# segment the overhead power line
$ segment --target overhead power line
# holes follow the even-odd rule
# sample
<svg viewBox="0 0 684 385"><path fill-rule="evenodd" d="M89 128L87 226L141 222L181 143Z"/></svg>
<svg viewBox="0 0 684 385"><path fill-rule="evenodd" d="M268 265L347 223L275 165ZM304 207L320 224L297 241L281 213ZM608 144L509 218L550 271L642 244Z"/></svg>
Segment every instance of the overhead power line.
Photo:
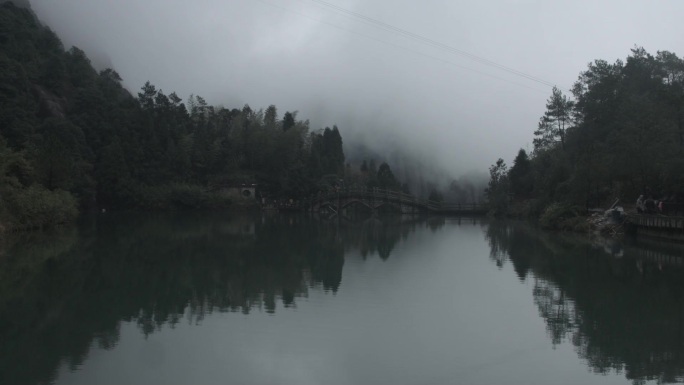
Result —
<svg viewBox="0 0 684 385"><path fill-rule="evenodd" d="M471 53L448 45L435 40L367 16L341 7L323 0L308 0L321 5L373 25L384 30L402 35L443 50L466 57L481 64L485 64L526 79L532 81L542 84L553 88L554 84L537 77L498 63Z"/></svg>
<svg viewBox="0 0 684 385"><path fill-rule="evenodd" d="M282 10L316 22L321 23L346 32L364 37L365 38L398 48L435 60L463 69L483 75L492 78L509 83L538 92L546 93L538 88L534 88L527 85L481 71L455 63L451 61L431 55L396 44L367 35L348 29L339 26L325 21L320 20L297 11L292 10L272 3L264 0L256 0L259 2L266 5L277 8ZM541 83L549 87L551 83Z"/></svg>

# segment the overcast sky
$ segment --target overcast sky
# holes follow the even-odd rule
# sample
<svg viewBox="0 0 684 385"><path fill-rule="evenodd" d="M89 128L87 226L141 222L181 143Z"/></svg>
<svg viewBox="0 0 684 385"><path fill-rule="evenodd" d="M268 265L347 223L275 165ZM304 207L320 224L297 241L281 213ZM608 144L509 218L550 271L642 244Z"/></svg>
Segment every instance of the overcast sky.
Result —
<svg viewBox="0 0 684 385"><path fill-rule="evenodd" d="M684 1L576 0L569 1L497 0L486 1L392 0L123 0L32 0L33 10L61 36L67 48L76 44L91 55L107 55L129 89L135 92L148 80L168 94L175 90L184 100L192 93L205 97L210 104L240 107L246 103L259 109L275 103L281 116L287 110L299 110L299 118L310 118L313 129L338 124L346 143L363 142L371 148L401 147L430 163L451 171L454 176L474 169L485 171L500 156L510 164L519 147L531 149L532 136L552 88L442 48L436 47L368 22L366 17L549 82L567 90L590 61L624 59L636 43L652 53L665 49L683 55L684 34L681 29ZM356 16L335 9L331 5L353 12Z"/></svg>

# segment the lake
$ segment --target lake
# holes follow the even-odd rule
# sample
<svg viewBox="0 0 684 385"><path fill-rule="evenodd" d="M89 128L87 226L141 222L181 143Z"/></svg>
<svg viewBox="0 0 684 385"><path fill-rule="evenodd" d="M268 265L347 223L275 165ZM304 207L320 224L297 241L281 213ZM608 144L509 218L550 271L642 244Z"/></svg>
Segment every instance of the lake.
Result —
<svg viewBox="0 0 684 385"><path fill-rule="evenodd" d="M423 218L398 216L331 220L292 215L177 212L168 214L107 214L86 219L76 226L13 237L0 247L0 383L109 384L227 384L562 384L668 383L684 381L684 247L640 242L610 242L541 231L527 224L472 218Z"/></svg>

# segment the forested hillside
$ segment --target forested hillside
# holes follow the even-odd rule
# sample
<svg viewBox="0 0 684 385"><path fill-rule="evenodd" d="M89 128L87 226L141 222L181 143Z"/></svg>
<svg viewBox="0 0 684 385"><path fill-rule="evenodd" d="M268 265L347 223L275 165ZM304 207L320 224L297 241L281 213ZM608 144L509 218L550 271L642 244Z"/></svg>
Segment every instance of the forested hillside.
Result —
<svg viewBox="0 0 684 385"><path fill-rule="evenodd" d="M7 2L0 5L0 225L7 229L38 227L73 219L80 211L94 209L200 207L225 207L231 203L221 192L222 187L243 183L256 183L272 197L303 197L321 188L322 181L343 177L345 172L341 135L337 127L311 131L308 121L298 119L296 111L282 114L273 105L263 110L255 110L246 105L240 109L209 106L201 96L191 95L186 102L173 92L167 93L147 82L135 96L122 87L120 76L112 69L96 72L84 52L74 47L66 50L55 33L40 23L30 10Z"/></svg>
<svg viewBox="0 0 684 385"><path fill-rule="evenodd" d="M609 206L617 197L626 204L632 204L641 193L652 194L654 198L677 199L677 195L684 193L684 61L673 53L661 50L654 56L641 48L634 48L625 61L619 60L613 63L602 60L594 61L582 72L570 92L574 98L566 97L567 91L554 88L534 134L534 151L530 154L521 149L509 170L502 159L490 168L489 198L496 211L503 212L513 203L526 202L528 213L539 214L552 203L586 207Z"/></svg>

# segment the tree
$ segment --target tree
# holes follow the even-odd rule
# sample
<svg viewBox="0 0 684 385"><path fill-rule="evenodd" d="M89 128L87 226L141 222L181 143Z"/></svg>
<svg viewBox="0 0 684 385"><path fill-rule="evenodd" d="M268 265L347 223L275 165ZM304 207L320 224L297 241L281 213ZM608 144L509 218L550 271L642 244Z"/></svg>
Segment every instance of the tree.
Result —
<svg viewBox="0 0 684 385"><path fill-rule="evenodd" d="M121 195L123 195L123 190L130 177L123 150L118 139L112 143L104 147L98 156L97 171L97 199L99 204L109 207L115 206L120 203Z"/></svg>
<svg viewBox="0 0 684 385"><path fill-rule="evenodd" d="M287 131L292 127L295 125L295 114L297 113L286 112L283 117L283 131Z"/></svg>
<svg viewBox="0 0 684 385"><path fill-rule="evenodd" d="M507 166L503 159L499 158L496 163L489 168L490 178L488 187L485 191L491 208L495 214L499 215L504 214L508 205L509 183L508 179Z"/></svg>
<svg viewBox="0 0 684 385"><path fill-rule="evenodd" d="M143 87L141 88L142 92L138 93L138 99L140 104L143 109L148 110L152 110L154 107L154 103L155 97L157 93L156 87L147 81Z"/></svg>
<svg viewBox="0 0 684 385"><path fill-rule="evenodd" d="M331 174L335 173L338 174L343 174L343 172L345 157L343 149L343 142L338 128L335 124L332 129L326 128L323 134L323 141L324 151L327 159L325 172Z"/></svg>
<svg viewBox="0 0 684 385"><path fill-rule="evenodd" d="M67 121L56 119L48 119L38 129L39 137L35 162L41 184L50 190L60 189L69 190L88 177L84 175L85 169L84 153L87 152L85 138L81 128Z"/></svg>
<svg viewBox="0 0 684 385"><path fill-rule="evenodd" d="M438 202L442 202L444 199L442 193L441 193L436 189L432 189L428 197L428 200Z"/></svg>
<svg viewBox="0 0 684 385"><path fill-rule="evenodd" d="M378 167L377 178L377 183L379 188L384 189L393 190L397 190L400 188L400 184L395 177L388 164L384 162Z"/></svg>
<svg viewBox="0 0 684 385"><path fill-rule="evenodd" d="M73 48L67 52L55 34L37 21L32 13L2 2L0 6L0 30L0 141L6 149L0 154L0 189L10 187L18 193L32 185L57 192L64 190L80 201L81 206L93 203L120 208L147 207L163 208L173 201L175 192L191 193L195 202L212 200L204 198L228 183L257 182L273 195L295 198L310 195L317 181L327 174L336 180L345 175L345 158L342 137L336 126L310 134L308 121L297 121L297 111L288 112L279 119L276 107L272 105L263 110L253 110L250 106L228 109L211 107L205 99L191 94L185 105L176 93L167 94L147 81L137 93L132 94L123 87L121 77L112 68L97 72L83 51ZM0 206L6 205L5 196L0 194ZM375 173L375 165L367 166Z"/></svg>
<svg viewBox="0 0 684 385"><path fill-rule="evenodd" d="M100 71L99 75L103 78L107 78L118 83L122 81L122 79L118 73L114 70L110 68L107 68L107 69Z"/></svg>
<svg viewBox="0 0 684 385"><path fill-rule="evenodd" d="M371 159L368 166L368 172L372 174L373 177L375 177L377 173L377 168L376 164L375 159Z"/></svg>
<svg viewBox="0 0 684 385"><path fill-rule="evenodd" d="M276 127L277 117L277 109L275 105L271 105L266 109L264 119L264 123L267 129L273 129Z"/></svg>
<svg viewBox="0 0 684 385"><path fill-rule="evenodd" d="M67 53L65 60L66 67L70 82L77 88L84 87L92 86L92 81L96 78L98 74L92 66L90 61L84 52L76 47L72 47Z"/></svg>
<svg viewBox="0 0 684 385"><path fill-rule="evenodd" d="M561 149L565 148L566 131L572 120L572 115L574 103L570 100L556 87L554 87L551 96L547 101L545 114L540 119L537 130L534 133L536 137L533 142L536 150L545 149L552 147L557 143L561 143Z"/></svg>
<svg viewBox="0 0 684 385"><path fill-rule="evenodd" d="M508 174L511 192L517 197L526 197L532 192L533 186L533 181L531 175L531 164L528 155L524 149L520 149Z"/></svg>

